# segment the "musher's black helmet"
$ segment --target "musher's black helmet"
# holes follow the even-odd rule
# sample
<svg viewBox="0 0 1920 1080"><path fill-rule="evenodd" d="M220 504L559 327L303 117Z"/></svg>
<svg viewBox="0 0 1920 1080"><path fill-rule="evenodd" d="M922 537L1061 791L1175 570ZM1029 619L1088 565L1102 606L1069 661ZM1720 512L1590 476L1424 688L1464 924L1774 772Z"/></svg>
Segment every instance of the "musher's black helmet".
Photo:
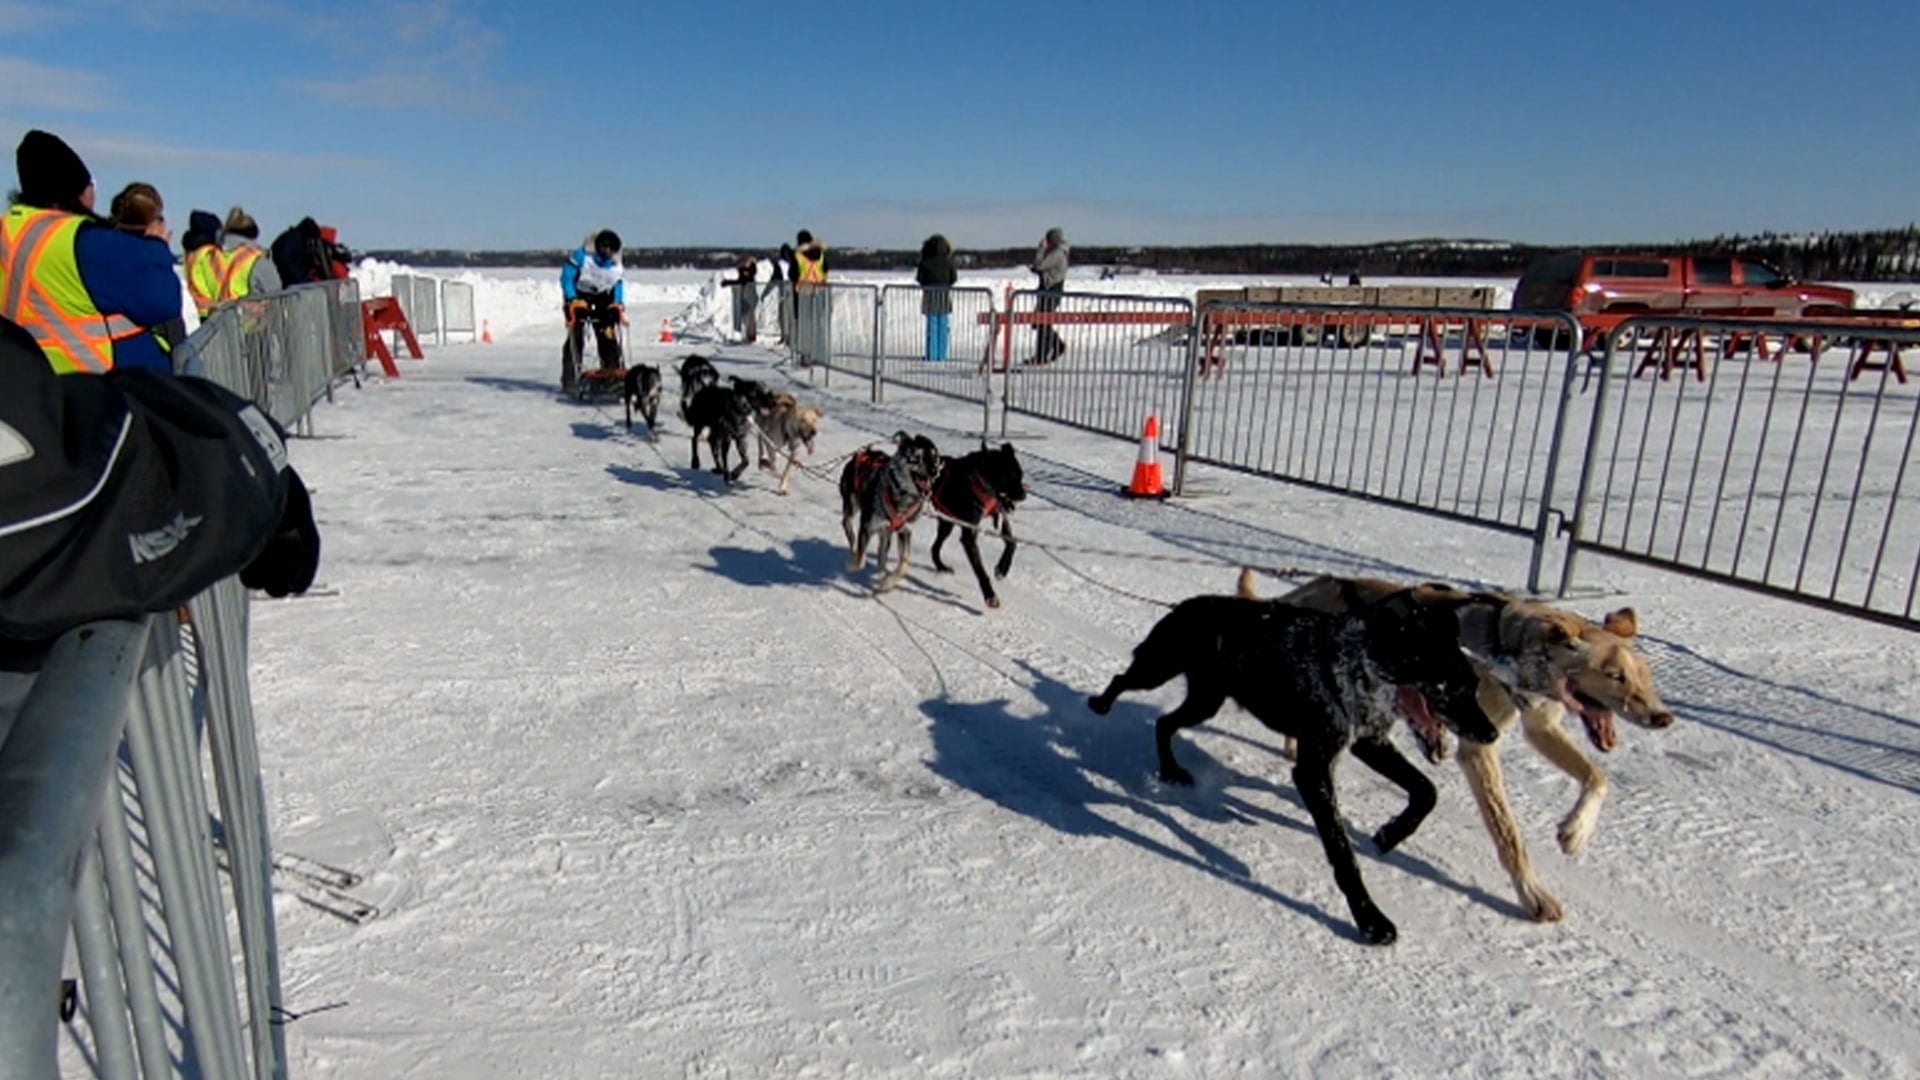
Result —
<svg viewBox="0 0 1920 1080"><path fill-rule="evenodd" d="M617 233L610 229L603 229L596 234L594 244L596 252L604 257L609 257L621 251L622 245L621 239Z"/></svg>

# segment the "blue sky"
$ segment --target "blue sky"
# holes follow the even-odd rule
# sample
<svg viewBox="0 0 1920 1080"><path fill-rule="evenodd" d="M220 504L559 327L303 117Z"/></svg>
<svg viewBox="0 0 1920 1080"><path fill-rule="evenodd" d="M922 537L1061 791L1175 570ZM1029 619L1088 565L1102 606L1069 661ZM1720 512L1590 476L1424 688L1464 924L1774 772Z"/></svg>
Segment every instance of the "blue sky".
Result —
<svg viewBox="0 0 1920 1080"><path fill-rule="evenodd" d="M557 248L610 224L632 245L773 245L802 225L837 245L909 247L940 230L962 247L1025 244L1056 223L1076 242L1112 244L1362 241L1437 235L1555 242L1656 240L1721 232L1901 226L1920 217L1920 72L1903 50L1920 35L1920 4L1884 2L1447 3L971 2L507 3L488 0L152 0L139 4L0 0L0 138L12 145L34 125L64 134L87 159L106 198L128 180L155 182L178 231L190 207L248 206L270 233L311 212L355 247Z"/></svg>

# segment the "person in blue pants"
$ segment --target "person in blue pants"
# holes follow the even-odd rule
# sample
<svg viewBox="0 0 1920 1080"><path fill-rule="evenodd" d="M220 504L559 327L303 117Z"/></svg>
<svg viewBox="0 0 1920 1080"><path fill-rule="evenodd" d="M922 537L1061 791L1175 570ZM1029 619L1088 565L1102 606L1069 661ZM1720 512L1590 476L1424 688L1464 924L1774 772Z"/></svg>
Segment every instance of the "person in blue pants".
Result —
<svg viewBox="0 0 1920 1080"><path fill-rule="evenodd" d="M943 235L933 234L923 244L916 273L916 282L922 289L922 310L926 323L925 356L928 361L943 361L948 359L952 305L951 289L957 281L952 246Z"/></svg>

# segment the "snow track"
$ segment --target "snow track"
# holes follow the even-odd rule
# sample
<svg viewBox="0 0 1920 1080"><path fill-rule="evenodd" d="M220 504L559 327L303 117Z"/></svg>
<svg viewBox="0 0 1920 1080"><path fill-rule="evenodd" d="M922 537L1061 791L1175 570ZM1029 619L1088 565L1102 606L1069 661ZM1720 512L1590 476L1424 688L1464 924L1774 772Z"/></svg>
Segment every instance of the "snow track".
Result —
<svg viewBox="0 0 1920 1080"><path fill-rule="evenodd" d="M688 469L685 426L668 418L659 444L626 434L617 407L568 404L548 387L551 348L532 345L447 348L319 413L321 438L294 443L327 543L321 575L338 597L255 605L256 696L278 846L347 866L382 891L381 914L359 928L283 902L282 949L291 1010L344 1001L288 1027L295 1076L1661 1076L1910 1076L1920 1069L1920 686L1910 636L1633 568L1604 567L1617 596L1574 607L1638 606L1659 680L1682 723L1664 733L1625 728L1596 842L1578 861L1561 856L1552 834L1573 787L1518 741L1504 755L1517 816L1541 876L1568 904L1565 924L1524 922L1454 766L1435 770L1441 806L1403 850L1360 866L1401 940L1384 951L1360 946L1273 735L1234 708L1181 739L1196 787L1170 790L1153 779L1152 721L1180 688L1125 699L1105 718L1084 708L1161 611L1142 600L1231 591L1237 563L1512 585L1526 553L1514 540L1241 477L1206 477L1216 495L1160 507L1112 498L1133 447L1028 423L1014 434L1035 496L1016 515L1020 538L1119 553L1219 558L1219 568L1024 547L989 614L954 542L951 576L930 569L931 520L917 527L909 581L876 600L873 568L849 576L832 485L802 476L784 500L757 471L733 490ZM776 380L827 406L818 462L911 425L960 453L977 410L905 394L886 408ZM1352 831L1362 838L1400 807L1399 792L1350 762L1338 777ZM345 819L377 822L382 841L343 856L301 838ZM768 357L744 352L719 366L744 375ZM642 358L669 366L685 349L642 347Z"/></svg>

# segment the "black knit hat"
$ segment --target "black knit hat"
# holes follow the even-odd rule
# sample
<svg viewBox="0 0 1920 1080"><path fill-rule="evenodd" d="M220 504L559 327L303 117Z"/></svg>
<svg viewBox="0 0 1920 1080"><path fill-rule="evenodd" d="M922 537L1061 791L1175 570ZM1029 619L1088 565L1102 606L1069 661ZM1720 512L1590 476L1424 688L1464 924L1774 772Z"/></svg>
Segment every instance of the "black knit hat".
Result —
<svg viewBox="0 0 1920 1080"><path fill-rule="evenodd" d="M35 128L25 135L16 150L16 165L22 203L45 208L61 207L77 203L80 196L92 182L91 174L79 156L58 136Z"/></svg>

